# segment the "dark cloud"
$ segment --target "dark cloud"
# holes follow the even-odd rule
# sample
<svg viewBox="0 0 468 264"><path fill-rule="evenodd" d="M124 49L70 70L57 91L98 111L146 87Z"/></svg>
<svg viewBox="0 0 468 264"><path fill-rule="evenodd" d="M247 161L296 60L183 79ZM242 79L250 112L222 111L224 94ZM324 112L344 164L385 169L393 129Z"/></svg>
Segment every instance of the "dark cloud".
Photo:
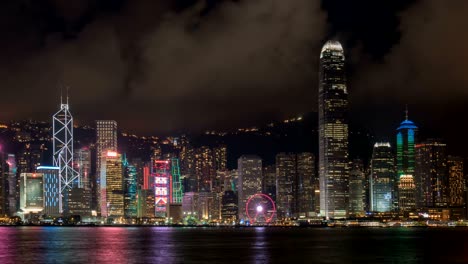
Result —
<svg viewBox="0 0 468 264"><path fill-rule="evenodd" d="M467 25L468 4L461 0L448 1L428 0L413 1L287 0L197 0L122 0L80 1L50 0L11 0L0 3L0 55L1 119L31 117L46 118L56 110L60 93L57 84L61 82L71 87L73 113L80 120L89 122L99 118L117 119L122 127L139 132L164 132L182 129L199 129L243 125L266 119L316 110L318 56L323 42L329 38L337 38L345 45L348 64L352 108L358 121L380 129L382 134L391 135L395 125L402 118L403 104L409 104L411 112L421 125L434 124L427 130L436 131L445 118L460 109L466 112L468 54L464 48L468 43L468 38L463 30ZM449 103L454 110L444 110Z"/></svg>
<svg viewBox="0 0 468 264"><path fill-rule="evenodd" d="M102 118L116 118L125 125L135 127L133 123L136 116L144 122L138 124L143 130L164 131L185 128L197 128L217 126L216 122L229 119L233 122L258 119L257 113L264 113L273 115L313 110L314 105L308 100L316 91L302 88L316 82L317 55L325 30L325 18L318 1L302 0L281 1L277 0L233 1L199 1L195 3L181 3L177 8L162 1L139 1L126 2L116 14L98 16L77 32L75 39L64 38L62 32L52 32L44 36L43 45L26 60L19 60L4 67L0 74L4 86L9 88L4 97L5 103L23 104L21 115L53 111L54 98L58 98L57 82L61 81L72 87L73 108L76 116L83 119ZM65 27L76 22L83 14L97 13L95 7L84 1L76 8L65 6L62 1L55 1L56 17L63 17ZM25 88L30 95L19 100L17 91Z"/></svg>

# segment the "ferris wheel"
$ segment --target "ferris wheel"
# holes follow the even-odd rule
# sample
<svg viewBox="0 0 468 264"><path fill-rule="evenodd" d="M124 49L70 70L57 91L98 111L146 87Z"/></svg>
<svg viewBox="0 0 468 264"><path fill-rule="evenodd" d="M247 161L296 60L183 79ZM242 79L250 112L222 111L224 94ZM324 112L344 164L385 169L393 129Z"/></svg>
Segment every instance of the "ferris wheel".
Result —
<svg viewBox="0 0 468 264"><path fill-rule="evenodd" d="M250 220L250 224L269 224L273 219L276 213L276 207L274 201L268 195L262 194L256 194L251 196L248 200L246 204L246 214L249 220Z"/></svg>

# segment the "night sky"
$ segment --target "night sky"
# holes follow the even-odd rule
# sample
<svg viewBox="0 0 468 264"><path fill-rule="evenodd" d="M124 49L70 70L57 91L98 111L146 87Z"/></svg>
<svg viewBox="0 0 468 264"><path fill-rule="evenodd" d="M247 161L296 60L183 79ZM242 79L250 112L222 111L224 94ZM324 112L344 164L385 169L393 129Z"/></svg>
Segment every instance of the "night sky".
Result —
<svg viewBox="0 0 468 264"><path fill-rule="evenodd" d="M423 136L444 137L449 144L449 152L466 155L468 129L466 123L468 111L468 18L468 1L462 0L381 0L204 0L5 0L0 2L0 120L31 118L46 120L58 108L61 84L70 86L71 109L78 123L92 123L96 119L116 119L121 128L143 134L230 128L262 123L317 110L318 58L322 44L329 38L340 40L346 49L352 122L371 129L379 139L392 139L395 129L404 116L404 107L408 104L411 119L417 123Z"/></svg>

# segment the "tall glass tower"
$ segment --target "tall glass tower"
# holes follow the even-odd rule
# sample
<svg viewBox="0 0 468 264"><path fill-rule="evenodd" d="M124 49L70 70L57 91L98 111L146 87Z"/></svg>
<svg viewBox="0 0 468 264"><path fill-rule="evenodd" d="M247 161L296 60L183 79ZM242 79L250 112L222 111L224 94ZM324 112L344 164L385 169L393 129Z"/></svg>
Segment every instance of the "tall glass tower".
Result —
<svg viewBox="0 0 468 264"><path fill-rule="evenodd" d="M374 145L371 163L370 186L371 204L371 211L380 212L388 212L393 209L392 200L393 194L395 187L394 185L395 173L394 155L389 142L379 142Z"/></svg>
<svg viewBox="0 0 468 264"><path fill-rule="evenodd" d="M348 133L348 94L345 73L345 60L344 51L340 43L336 41L328 41L323 47L320 56L319 89L319 167L320 189L320 214L327 218L339 218L346 217L349 206L349 186Z"/></svg>
<svg viewBox="0 0 468 264"><path fill-rule="evenodd" d="M415 142L417 127L413 122L408 119L408 110L406 110L406 118L400 125L397 129L396 146L397 144L397 173L395 181L395 186L399 186L401 176L406 175L414 177L415 169ZM395 189L394 203L395 209L399 208L398 204L399 196L398 192L398 188Z"/></svg>

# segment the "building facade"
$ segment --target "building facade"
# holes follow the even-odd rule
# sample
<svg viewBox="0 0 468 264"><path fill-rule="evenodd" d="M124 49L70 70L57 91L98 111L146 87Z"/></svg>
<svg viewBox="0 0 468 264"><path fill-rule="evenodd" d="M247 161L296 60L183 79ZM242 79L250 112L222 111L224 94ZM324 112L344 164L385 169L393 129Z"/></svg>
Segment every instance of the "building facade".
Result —
<svg viewBox="0 0 468 264"><path fill-rule="evenodd" d="M461 206L465 205L465 190L466 182L464 176L464 165L463 158L454 156L448 156L448 160L447 164L448 166L449 188L449 206Z"/></svg>

